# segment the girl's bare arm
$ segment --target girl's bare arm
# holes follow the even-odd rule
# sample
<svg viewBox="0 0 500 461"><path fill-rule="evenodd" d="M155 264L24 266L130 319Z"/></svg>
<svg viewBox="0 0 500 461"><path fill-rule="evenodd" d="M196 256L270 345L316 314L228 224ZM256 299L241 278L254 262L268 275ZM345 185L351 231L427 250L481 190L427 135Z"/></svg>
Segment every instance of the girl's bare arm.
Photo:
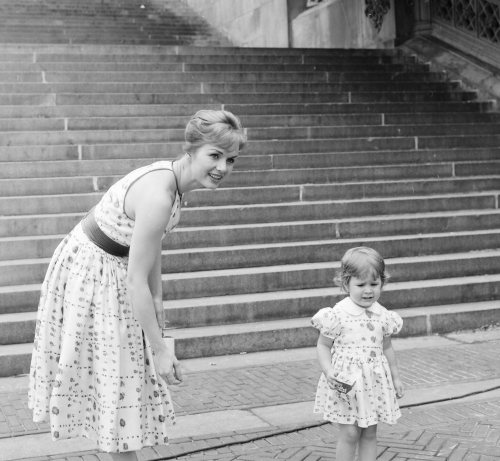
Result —
<svg viewBox="0 0 500 461"><path fill-rule="evenodd" d="M396 355L392 345L391 336L386 336L388 337L384 337L383 346L383 350L388 362L393 382L396 392L397 397L400 398L404 395L404 390L401 378L400 379L399 368L397 362Z"/></svg>
<svg viewBox="0 0 500 461"><path fill-rule="evenodd" d="M331 362L331 349L333 345L333 340L327 337L320 333L317 344L317 354L320 366L324 374L327 375L329 371L331 371L332 367Z"/></svg>

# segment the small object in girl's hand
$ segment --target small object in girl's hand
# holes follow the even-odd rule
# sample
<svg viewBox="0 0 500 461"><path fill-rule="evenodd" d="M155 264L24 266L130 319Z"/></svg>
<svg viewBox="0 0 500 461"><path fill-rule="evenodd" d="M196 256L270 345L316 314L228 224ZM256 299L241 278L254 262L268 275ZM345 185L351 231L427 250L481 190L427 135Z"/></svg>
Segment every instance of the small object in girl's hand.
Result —
<svg viewBox="0 0 500 461"><path fill-rule="evenodd" d="M336 391L341 393L344 394L345 394L349 393L352 389L353 388L353 384L349 384L338 380L336 378L336 381L333 387Z"/></svg>
<svg viewBox="0 0 500 461"><path fill-rule="evenodd" d="M342 371L336 375L334 379L335 379L334 389L339 392L345 394L349 393L353 387L355 381L355 377L350 374L345 372L346 371Z"/></svg>

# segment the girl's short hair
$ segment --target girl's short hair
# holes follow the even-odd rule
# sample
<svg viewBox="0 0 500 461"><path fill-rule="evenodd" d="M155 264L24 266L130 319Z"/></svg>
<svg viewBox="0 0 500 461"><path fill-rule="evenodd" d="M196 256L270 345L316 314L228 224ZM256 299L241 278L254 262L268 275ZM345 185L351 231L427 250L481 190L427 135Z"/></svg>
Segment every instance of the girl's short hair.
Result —
<svg viewBox="0 0 500 461"><path fill-rule="evenodd" d="M247 142L246 134L238 117L228 111L222 110L200 110L193 115L187 124L185 131L185 151L191 153L203 145L210 144L223 148L225 150L242 150Z"/></svg>
<svg viewBox="0 0 500 461"><path fill-rule="evenodd" d="M349 249L344 255L341 260L341 267L336 276L334 281L346 291L350 280L353 277L362 278L370 276L376 278L380 277L382 285L387 282L389 275L385 269L385 262L381 255L375 250L369 247L362 246Z"/></svg>

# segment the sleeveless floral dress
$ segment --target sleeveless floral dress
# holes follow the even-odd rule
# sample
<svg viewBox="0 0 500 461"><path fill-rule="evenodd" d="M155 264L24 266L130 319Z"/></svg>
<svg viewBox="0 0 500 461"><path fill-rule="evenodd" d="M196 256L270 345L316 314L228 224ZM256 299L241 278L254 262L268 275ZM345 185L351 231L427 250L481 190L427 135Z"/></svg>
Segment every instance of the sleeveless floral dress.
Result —
<svg viewBox="0 0 500 461"><path fill-rule="evenodd" d="M82 436L94 440L103 452L125 452L168 442L167 427L176 421L173 406L166 384L156 373L151 348L132 312L128 298L126 282L128 258L111 256L91 242L78 224L56 248L41 288L30 374L29 403L35 423L50 419L53 440ZM162 161L134 170L116 183L105 193L95 209L95 218L100 228L110 237L122 245L130 246L134 223L124 212L124 199L131 185L138 179L149 172L164 169L172 170L172 161ZM177 194L165 233L173 229L179 221L181 199Z"/></svg>
<svg viewBox="0 0 500 461"><path fill-rule="evenodd" d="M378 303L374 303L369 309L363 309L356 304L348 296L333 307L327 307L318 311L310 321L324 336L333 339L331 363L336 376L343 382L354 383L353 388L346 394L330 388L323 373L320 378L317 389L314 409L314 413L322 413L325 420L345 424L355 424L361 427L367 427L382 422L389 424L395 424L401 413L399 408L388 362L383 352L383 338L398 333L402 328L403 320L396 312L388 310Z"/></svg>

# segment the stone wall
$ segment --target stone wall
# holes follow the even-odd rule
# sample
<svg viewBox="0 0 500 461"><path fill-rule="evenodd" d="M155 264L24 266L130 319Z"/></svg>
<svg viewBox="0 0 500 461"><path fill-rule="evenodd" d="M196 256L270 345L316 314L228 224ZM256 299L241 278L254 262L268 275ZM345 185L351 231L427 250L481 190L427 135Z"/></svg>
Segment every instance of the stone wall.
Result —
<svg viewBox="0 0 500 461"><path fill-rule="evenodd" d="M287 0L183 0L185 2L221 33L227 37L234 45L245 47L288 47L289 43L288 33Z"/></svg>
<svg viewBox="0 0 500 461"><path fill-rule="evenodd" d="M291 29L291 43L293 47L340 48L392 48L396 37L394 7L394 0L391 0L391 8L384 18L383 25L378 33L364 13L365 1L341 0L328 0L300 14L292 20Z"/></svg>

